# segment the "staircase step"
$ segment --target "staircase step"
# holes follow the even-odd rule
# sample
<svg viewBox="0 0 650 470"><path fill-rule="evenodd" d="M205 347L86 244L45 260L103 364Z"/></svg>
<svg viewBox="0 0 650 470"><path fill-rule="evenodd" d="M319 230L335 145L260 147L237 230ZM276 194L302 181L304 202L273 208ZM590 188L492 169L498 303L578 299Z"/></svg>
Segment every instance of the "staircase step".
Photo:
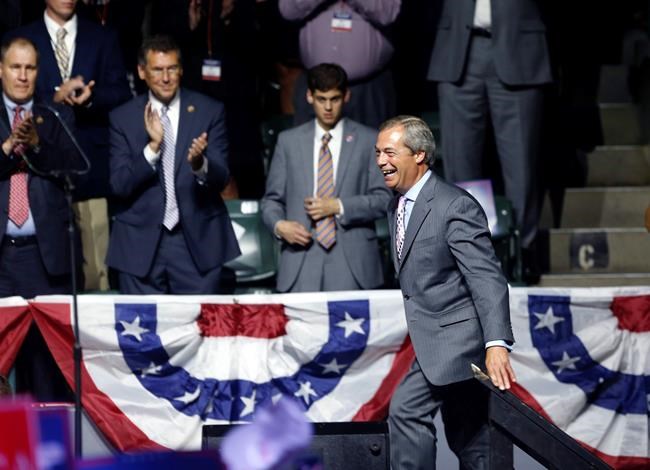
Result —
<svg viewBox="0 0 650 470"><path fill-rule="evenodd" d="M598 101L608 103L627 103L632 102L632 98L630 94L628 82L629 68L627 65L608 65L601 65L600 74L598 96Z"/></svg>
<svg viewBox="0 0 650 470"><path fill-rule="evenodd" d="M626 227L644 227L644 214L650 200L650 186L641 186L639 187L612 187L572 188L566 190L562 214L561 228Z"/></svg>
<svg viewBox="0 0 650 470"><path fill-rule="evenodd" d="M649 146L631 145L622 146L600 146L588 155L588 161L587 186L637 186L650 185L650 150Z"/></svg>
<svg viewBox="0 0 650 470"><path fill-rule="evenodd" d="M608 228L604 229L553 229L549 231L549 265L551 274L579 274L604 273L650 273L650 235L645 228Z"/></svg>
<svg viewBox="0 0 650 470"><path fill-rule="evenodd" d="M630 286L646 286L650 285L650 272L648 273L622 273L612 274L608 273L600 274L551 274L543 275L536 287L607 287Z"/></svg>
<svg viewBox="0 0 650 470"><path fill-rule="evenodd" d="M635 145L641 143L641 131L639 121L639 114L635 105L628 103L600 103L600 107L601 121L603 130L604 142L607 145Z"/></svg>

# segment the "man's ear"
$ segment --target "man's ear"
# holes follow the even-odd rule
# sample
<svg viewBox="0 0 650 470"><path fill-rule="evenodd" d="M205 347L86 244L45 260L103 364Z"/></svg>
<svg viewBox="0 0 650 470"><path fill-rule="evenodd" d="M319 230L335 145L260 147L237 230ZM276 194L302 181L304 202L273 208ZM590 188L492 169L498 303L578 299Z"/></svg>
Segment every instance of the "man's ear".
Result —
<svg viewBox="0 0 650 470"><path fill-rule="evenodd" d="M144 81L145 79L145 72L144 67L140 64L138 64L137 69L139 78Z"/></svg>
<svg viewBox="0 0 650 470"><path fill-rule="evenodd" d="M314 102L313 96L311 90L308 89L306 93L306 97L307 101L309 104L313 104Z"/></svg>
<svg viewBox="0 0 650 470"><path fill-rule="evenodd" d="M416 162L418 164L420 164L424 162L426 156L424 151L420 151L415 154Z"/></svg>
<svg viewBox="0 0 650 470"><path fill-rule="evenodd" d="M344 103L348 103L351 97L351 93L349 89L347 89L345 93L343 101Z"/></svg>

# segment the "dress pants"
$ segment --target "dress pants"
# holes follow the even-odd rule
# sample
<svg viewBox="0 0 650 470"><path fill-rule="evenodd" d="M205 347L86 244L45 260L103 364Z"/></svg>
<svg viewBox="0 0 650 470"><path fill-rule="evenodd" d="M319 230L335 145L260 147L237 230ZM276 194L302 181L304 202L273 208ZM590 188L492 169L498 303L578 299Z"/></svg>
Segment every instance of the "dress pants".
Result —
<svg viewBox="0 0 650 470"><path fill-rule="evenodd" d="M459 83L442 82L438 84L443 159L445 179L451 182L467 181L484 178L483 164L486 133L490 120L494 129L496 146L504 182L506 195L512 202L518 224L522 233L522 246L527 249L532 243L536 235L540 211L537 176L543 92L541 86L509 86L500 81L495 70L492 38L472 35L465 73Z"/></svg>
<svg viewBox="0 0 650 470"><path fill-rule="evenodd" d="M72 292L70 275L52 276L48 274L42 261L38 245L35 237L19 237L15 239L5 235L0 246L0 297L19 296L28 299L41 295L68 294ZM65 401L72 401L73 395L43 338L35 322L30 328L16 359L15 365L16 379L16 393L29 393L37 400L42 402Z"/></svg>
<svg viewBox="0 0 650 470"><path fill-rule="evenodd" d="M391 399L388 421L392 470L428 470L435 469L436 459L436 430L433 423L437 411L441 411L447 440L451 449L459 459L461 469L489 469L490 434L487 418L487 391L474 379L442 386L430 384L422 373L417 358Z"/></svg>
<svg viewBox="0 0 650 470"><path fill-rule="evenodd" d="M171 231L164 229L150 270L147 276L141 278L124 272L119 272L119 281L120 293L132 295L171 294L200 294L209 295L225 293L224 282L228 270L222 266L218 266L206 272L201 272L196 268L186 242L181 226L179 225Z"/></svg>

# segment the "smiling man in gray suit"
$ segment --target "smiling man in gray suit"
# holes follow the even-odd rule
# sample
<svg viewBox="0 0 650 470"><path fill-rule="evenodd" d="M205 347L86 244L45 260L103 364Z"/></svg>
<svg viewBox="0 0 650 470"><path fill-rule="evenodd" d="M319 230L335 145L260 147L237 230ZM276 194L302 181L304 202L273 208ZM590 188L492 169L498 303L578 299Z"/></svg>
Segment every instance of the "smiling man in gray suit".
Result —
<svg viewBox="0 0 650 470"><path fill-rule="evenodd" d="M266 225L283 242L276 288L282 292L295 292L370 289L382 286L383 278L374 220L385 216L390 193L383 183L381 173L374 163L373 152L376 132L349 119L343 119L343 107L350 97L345 70L335 64L321 64L309 70L307 100L313 107L316 119L280 134L267 180L266 192L262 201L263 218Z"/></svg>
<svg viewBox="0 0 650 470"><path fill-rule="evenodd" d="M433 163L435 146L431 130L421 119L409 116L398 116L381 125L376 147L376 161L383 174L386 185L399 193L388 207L389 228L394 245L394 262L402 290L409 333L417 358L392 398L389 417L391 464L393 469L435 469L436 442L433 418L441 408L448 443L460 460L462 468L472 469L487 468L490 447L487 423L487 398L480 384L472 378L471 363L486 367L492 382L501 389L509 388L515 377L509 361L508 348L514 342L509 317L508 286L497 262L491 242L485 214L476 200L460 188L446 183L430 170Z"/></svg>

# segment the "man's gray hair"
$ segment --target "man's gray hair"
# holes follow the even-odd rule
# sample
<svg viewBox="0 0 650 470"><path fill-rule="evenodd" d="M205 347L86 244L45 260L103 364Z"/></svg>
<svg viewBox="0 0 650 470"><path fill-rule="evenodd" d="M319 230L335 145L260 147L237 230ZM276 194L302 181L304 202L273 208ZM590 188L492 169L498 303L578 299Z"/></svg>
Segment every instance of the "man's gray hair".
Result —
<svg viewBox="0 0 650 470"><path fill-rule="evenodd" d="M400 115L386 121L380 126L379 131L381 132L388 129L400 126L404 128L403 142L406 147L410 149L413 153L417 153L421 151L425 153L425 162L431 169L435 160L435 151L436 147L434 137L432 132L428 125L420 118L408 115Z"/></svg>

